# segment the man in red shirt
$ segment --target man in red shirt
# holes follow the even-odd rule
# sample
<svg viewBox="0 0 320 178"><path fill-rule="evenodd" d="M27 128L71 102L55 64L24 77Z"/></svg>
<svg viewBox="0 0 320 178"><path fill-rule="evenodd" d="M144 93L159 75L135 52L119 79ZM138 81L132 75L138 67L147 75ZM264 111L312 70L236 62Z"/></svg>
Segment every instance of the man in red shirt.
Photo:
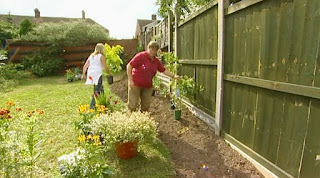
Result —
<svg viewBox="0 0 320 178"><path fill-rule="evenodd" d="M164 67L156 56L158 49L159 51L159 46L156 41L151 41L148 45L148 50L136 54L134 58L129 62L127 66L128 84L128 106L129 110L134 111L138 110L139 104L140 99L141 101L141 111L148 111L150 106L150 102L152 94L153 88L152 84L152 80L155 75L157 71L161 72L170 77L179 80L180 76L172 74L171 72Z"/></svg>

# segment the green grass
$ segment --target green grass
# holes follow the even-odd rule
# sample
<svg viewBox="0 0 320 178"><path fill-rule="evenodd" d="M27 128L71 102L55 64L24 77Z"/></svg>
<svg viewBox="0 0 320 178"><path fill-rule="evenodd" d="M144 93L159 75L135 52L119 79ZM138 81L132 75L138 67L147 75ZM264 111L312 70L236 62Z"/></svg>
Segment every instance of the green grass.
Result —
<svg viewBox="0 0 320 178"><path fill-rule="evenodd" d="M39 148L43 153L37 164L41 171L37 172L37 177L60 177L58 166L57 158L64 154L68 154L76 150L77 146L77 132L74 127L74 122L82 119L77 112L77 109L80 104L89 104L92 91L92 86L84 85L84 82L78 82L68 83L64 77L46 77L25 82L9 92L5 93L0 91L0 107L5 105L7 100L11 100L15 102L17 106L22 107L24 111L36 109L43 109L45 112L41 120L40 129L44 134L45 140ZM130 160L119 160L113 151L109 152L106 162L113 166L117 171L116 177L169 177L174 174L174 170L170 162L169 152L165 147L162 142L158 140L154 144L141 146L140 148L141 152L138 156ZM51 139L54 143L49 143Z"/></svg>

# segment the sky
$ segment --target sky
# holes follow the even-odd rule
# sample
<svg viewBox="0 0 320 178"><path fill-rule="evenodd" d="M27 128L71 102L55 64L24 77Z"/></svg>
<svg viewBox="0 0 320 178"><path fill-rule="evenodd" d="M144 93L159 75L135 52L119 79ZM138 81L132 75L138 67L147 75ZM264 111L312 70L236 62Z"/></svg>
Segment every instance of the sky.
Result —
<svg viewBox="0 0 320 178"><path fill-rule="evenodd" d="M82 10L84 10L86 14L86 18L90 18L108 29L110 33L110 36L119 39L130 39L134 37L136 28L137 19L151 19L152 14L156 14L158 8L155 4L156 0L0 0L0 14L6 14L19 15L34 16L34 8L39 8L41 16L48 17L61 17L82 18Z"/></svg>

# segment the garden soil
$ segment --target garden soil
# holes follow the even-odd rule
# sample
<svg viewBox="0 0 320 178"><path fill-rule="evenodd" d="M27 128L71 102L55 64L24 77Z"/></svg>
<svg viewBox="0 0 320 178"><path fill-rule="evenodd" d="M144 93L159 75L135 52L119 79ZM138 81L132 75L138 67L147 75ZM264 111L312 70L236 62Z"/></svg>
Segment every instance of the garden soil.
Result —
<svg viewBox="0 0 320 178"><path fill-rule="evenodd" d="M204 178L208 177L215 178L243 178L247 177L252 178L259 178L264 176L246 159L228 145L223 138L215 136L215 133L203 122L192 114L186 109L182 112L181 120L178 121L174 119L174 112L170 108L170 100L162 96L156 96L152 98L150 110L152 116L159 124L159 137L170 151L172 163L174 165L177 178ZM120 97L125 102L127 102L127 80L125 76L120 79L110 86L112 91ZM202 168L203 163L207 166L207 169Z"/></svg>

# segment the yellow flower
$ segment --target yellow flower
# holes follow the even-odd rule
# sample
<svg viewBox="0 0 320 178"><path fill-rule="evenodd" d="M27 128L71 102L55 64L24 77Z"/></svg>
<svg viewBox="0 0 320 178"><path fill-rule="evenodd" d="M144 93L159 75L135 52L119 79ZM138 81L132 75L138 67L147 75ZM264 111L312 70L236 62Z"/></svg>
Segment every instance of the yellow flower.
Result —
<svg viewBox="0 0 320 178"><path fill-rule="evenodd" d="M103 144L99 141L100 142L96 142L92 145L99 146Z"/></svg>
<svg viewBox="0 0 320 178"><path fill-rule="evenodd" d="M84 135L82 135L78 137L78 139L80 142L84 142L86 140L86 136Z"/></svg>
<svg viewBox="0 0 320 178"><path fill-rule="evenodd" d="M100 140L100 136L98 135L94 135L93 138L93 140L97 141Z"/></svg>
<svg viewBox="0 0 320 178"><path fill-rule="evenodd" d="M89 105L80 105L78 108L78 112L81 113L85 112L89 109Z"/></svg>
<svg viewBox="0 0 320 178"><path fill-rule="evenodd" d="M93 109L89 109L89 111L87 112L92 113L96 111Z"/></svg>
<svg viewBox="0 0 320 178"><path fill-rule="evenodd" d="M87 140L93 140L93 139L92 135L88 135L87 138Z"/></svg>

